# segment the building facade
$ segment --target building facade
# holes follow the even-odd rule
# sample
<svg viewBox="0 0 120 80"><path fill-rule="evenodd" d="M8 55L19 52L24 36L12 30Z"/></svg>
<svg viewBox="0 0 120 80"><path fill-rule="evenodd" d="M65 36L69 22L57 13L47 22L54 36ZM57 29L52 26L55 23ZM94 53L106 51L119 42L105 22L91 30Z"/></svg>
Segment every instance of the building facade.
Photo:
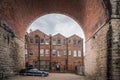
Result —
<svg viewBox="0 0 120 80"><path fill-rule="evenodd" d="M73 35L67 38L64 36L58 33L58 34L51 36L52 35L48 35L38 30L34 31L32 31L28 34L26 36L26 47L27 51L26 58L26 62L34 67L35 67L41 70L47 70L55 72L58 71L56 72L60 71L65 72L63 71L71 72L75 72L78 68L76 67L81 66L83 66L84 62L83 64L83 39L76 35Z"/></svg>

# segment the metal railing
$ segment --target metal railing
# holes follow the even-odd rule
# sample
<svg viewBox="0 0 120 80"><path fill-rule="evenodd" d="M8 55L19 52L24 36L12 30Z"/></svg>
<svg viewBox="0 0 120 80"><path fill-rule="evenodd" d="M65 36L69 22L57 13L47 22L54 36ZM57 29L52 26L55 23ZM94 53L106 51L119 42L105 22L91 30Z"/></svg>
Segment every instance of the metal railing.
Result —
<svg viewBox="0 0 120 80"><path fill-rule="evenodd" d="M6 80L10 77L16 74L12 72L0 72L0 80Z"/></svg>
<svg viewBox="0 0 120 80"><path fill-rule="evenodd" d="M0 72L0 80L4 80L5 77L4 72Z"/></svg>

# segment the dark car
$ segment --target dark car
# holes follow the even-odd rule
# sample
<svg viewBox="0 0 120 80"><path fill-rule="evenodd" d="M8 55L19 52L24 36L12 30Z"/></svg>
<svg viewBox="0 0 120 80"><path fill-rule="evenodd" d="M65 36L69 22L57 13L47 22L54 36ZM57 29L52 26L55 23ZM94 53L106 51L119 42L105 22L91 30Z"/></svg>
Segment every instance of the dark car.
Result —
<svg viewBox="0 0 120 80"><path fill-rule="evenodd" d="M38 69L35 68L33 69L28 70L24 69L20 71L20 75L24 75L33 76L41 76L45 77L49 75L49 72L43 71L38 70Z"/></svg>

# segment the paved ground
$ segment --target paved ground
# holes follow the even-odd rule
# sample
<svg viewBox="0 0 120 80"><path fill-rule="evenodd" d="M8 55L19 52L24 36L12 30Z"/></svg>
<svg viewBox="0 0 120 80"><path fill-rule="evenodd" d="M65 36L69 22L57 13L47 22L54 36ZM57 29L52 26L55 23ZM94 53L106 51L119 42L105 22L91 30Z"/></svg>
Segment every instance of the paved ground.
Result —
<svg viewBox="0 0 120 80"><path fill-rule="evenodd" d="M7 80L87 80L83 77L85 76L80 76L75 74L65 73L49 73L51 74L47 77L43 77L33 76L18 76L12 77L9 79Z"/></svg>

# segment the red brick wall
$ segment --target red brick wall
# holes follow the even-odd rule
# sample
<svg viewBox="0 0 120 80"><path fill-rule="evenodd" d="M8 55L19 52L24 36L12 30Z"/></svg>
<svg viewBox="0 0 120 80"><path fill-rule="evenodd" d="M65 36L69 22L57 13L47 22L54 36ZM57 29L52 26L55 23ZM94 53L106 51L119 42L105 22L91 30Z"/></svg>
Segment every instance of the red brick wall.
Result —
<svg viewBox="0 0 120 80"><path fill-rule="evenodd" d="M52 54L51 59L51 62L59 63L61 65L61 69L65 69L64 68L66 65L67 53L67 49L69 49L71 51L71 55L68 54L68 70L73 72L74 70L75 72L75 66L81 65L81 67L83 63L82 62L82 58L81 58L83 53L82 50L83 52L82 48L83 50L82 45L83 41L82 38L81 38L76 35L74 35L68 38L68 40L71 40L71 43L68 44L68 48L67 48L67 44L64 44L64 40L67 41L66 37L64 37L64 36L60 34L57 34L53 36L52 37L51 41L56 40L56 43L58 39L61 40L61 44L57 45L57 43L55 44L54 45L52 41L51 50L51 56ZM28 45L28 54L31 49L33 51L33 55L27 55L29 56L28 59L29 64L35 65L33 64L35 63L33 62L38 61L38 56L39 56L38 52L39 48L38 50L38 44L35 43L35 41L34 39L34 43L30 43L26 44ZM48 44L42 43L44 44L40 44L40 49L44 49L44 55L42 56L40 56L40 60L43 61L50 61L50 49L50 44ZM29 38L31 38L35 39L34 35L35 37L36 33L38 35L41 37L45 36L49 37L48 36L41 32L37 30L38 31L34 31L30 33L29 34ZM78 57L78 55L75 57L73 56L73 52L74 50L78 51L79 49L81 52L81 56ZM73 42L74 38L76 40L80 40L80 44L78 47L78 44L74 45L73 46ZM60 55L59 57L57 52L57 54L53 56L52 53L52 49L53 50L59 51L59 55ZM49 54L48 56L46 56L45 51L47 49L49 50L48 54ZM64 51L66 51L66 54L64 54ZM45 37L44 40L46 39ZM50 37L49 40L50 42ZM78 54L78 52L76 53Z"/></svg>
<svg viewBox="0 0 120 80"><path fill-rule="evenodd" d="M51 13L58 13L67 15L75 20L80 24L84 31L87 39L88 38L101 26L101 24L106 21L107 16L106 18L106 13L105 6L104 8L102 1L104 0L91 0L93 1L85 0L59 0L61 1L55 0L50 1L48 0L22 0L18 1L12 0L2 0L0 3L1 7L0 8L0 15L1 19L7 21L7 22L15 31L20 37L24 37L24 34L27 27L36 19L44 15Z"/></svg>

